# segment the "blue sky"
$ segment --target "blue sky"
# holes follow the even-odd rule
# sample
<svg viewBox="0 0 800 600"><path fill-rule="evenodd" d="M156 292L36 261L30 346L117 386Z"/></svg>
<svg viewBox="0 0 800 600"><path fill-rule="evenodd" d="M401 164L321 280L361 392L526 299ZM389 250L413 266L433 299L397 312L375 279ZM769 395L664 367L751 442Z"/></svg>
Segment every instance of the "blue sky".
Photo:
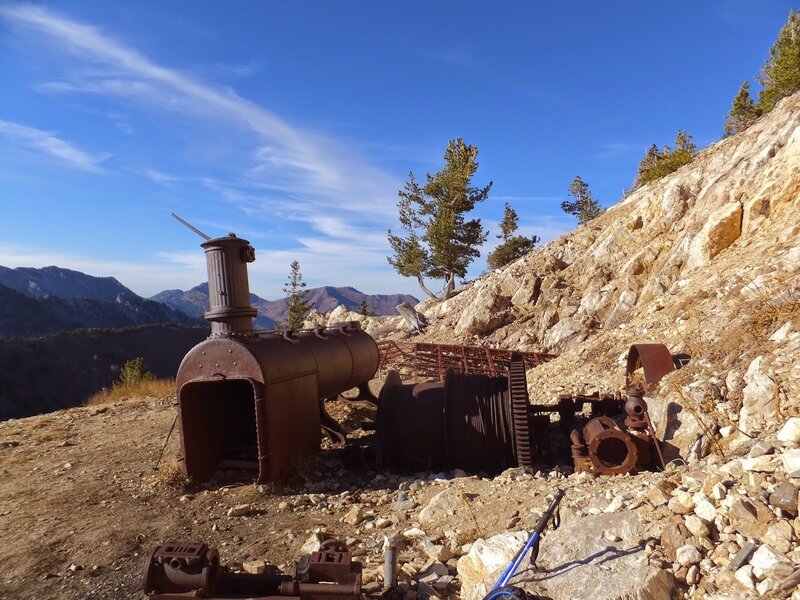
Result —
<svg viewBox="0 0 800 600"><path fill-rule="evenodd" d="M643 2L222 2L0 2L0 262L7 266L63 266L102 276L111 275L146 296L167 288L188 288L206 279L200 239L169 217L173 210L213 237L234 231L257 247L257 260L251 267L251 290L268 298L279 297L292 259L298 259L308 285L352 285L368 293L409 292L421 296L415 281L398 276L387 263L386 229L396 226L396 196L410 169L419 176L439 168L448 139L460 136L480 149L476 186L494 180L491 197L474 212L492 232L483 256L474 263L470 276L481 274L506 200L519 212L520 233L540 235L546 242L576 226L559 208L570 182L578 173L605 207L615 203L630 184L647 145L672 143L677 129L687 129L701 147L718 140L731 100L744 80L753 80L795 2L762 0Z"/></svg>

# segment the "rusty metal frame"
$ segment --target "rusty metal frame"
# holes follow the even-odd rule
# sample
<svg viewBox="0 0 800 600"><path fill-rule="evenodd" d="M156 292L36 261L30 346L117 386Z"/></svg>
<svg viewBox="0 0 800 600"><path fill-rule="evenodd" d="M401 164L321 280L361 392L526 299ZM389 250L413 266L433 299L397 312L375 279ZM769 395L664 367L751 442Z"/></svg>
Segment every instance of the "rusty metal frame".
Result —
<svg viewBox="0 0 800 600"><path fill-rule="evenodd" d="M494 377L503 376L508 372L513 355L519 355L523 362L525 369L531 369L555 358L556 355L532 352L524 352L479 346L436 344L438 343L398 343L392 340L378 342L379 360L379 368L382 373L389 367L411 371L413 377L426 377L444 380L447 372L451 371L464 374L482 374Z"/></svg>

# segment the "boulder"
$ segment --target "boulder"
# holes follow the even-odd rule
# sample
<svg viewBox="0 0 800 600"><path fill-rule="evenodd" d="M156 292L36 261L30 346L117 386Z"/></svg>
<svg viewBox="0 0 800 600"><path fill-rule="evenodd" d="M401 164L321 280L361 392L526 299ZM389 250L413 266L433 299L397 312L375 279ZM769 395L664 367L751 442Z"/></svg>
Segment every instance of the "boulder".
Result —
<svg viewBox="0 0 800 600"><path fill-rule="evenodd" d="M792 516L797 516L798 512L798 488L790 482L786 481L777 485L769 497L769 503L773 506L780 508Z"/></svg>
<svg viewBox="0 0 800 600"><path fill-rule="evenodd" d="M513 318L510 298L502 294L499 286L486 285L477 292L469 303L465 305L464 310L455 326L454 331L456 335L478 335L490 333L508 322Z"/></svg>
<svg viewBox="0 0 800 600"><path fill-rule="evenodd" d="M782 442L793 445L797 445L800 444L800 417L790 417L784 424L777 435L777 439Z"/></svg>
<svg viewBox="0 0 800 600"><path fill-rule="evenodd" d="M800 470L800 448L796 449L792 449L785 451L782 455L782 461L785 472L791 476Z"/></svg>
<svg viewBox="0 0 800 600"><path fill-rule="evenodd" d="M433 496L428 503L420 512L418 517L420 522L423 526L430 525L436 525L456 515L459 510L464 510L464 500L458 492L451 488L447 488Z"/></svg>
<svg viewBox="0 0 800 600"><path fill-rule="evenodd" d="M760 539L766 531L767 527L775 518L774 514L762 503L758 500L745 498L738 496L731 502L728 515L731 524L738 533L750 538Z"/></svg>
<svg viewBox="0 0 800 600"><path fill-rule="evenodd" d="M739 427L743 432L750 435L766 431L769 425L778 419L778 387L772 377L763 357L759 356L751 362L744 376L745 384L743 391L743 404L740 412Z"/></svg>
<svg viewBox="0 0 800 600"><path fill-rule="evenodd" d="M587 516L564 524L554 531L549 531L543 539L537 564L540 571L522 573L516 581L524 589L557 600L666 600L672 597L674 585L672 574L667 571L649 567L644 557L646 536L636 513L631 510ZM615 543L609 539L619 539Z"/></svg>
<svg viewBox="0 0 800 600"><path fill-rule="evenodd" d="M458 575L461 582L461 600L480 600L489 590L491 586L510 562L516 553L528 538L528 534L524 532L508 532L493 536L485 540L480 538L474 542L467 554L458 559L457 566Z"/></svg>
<svg viewBox="0 0 800 600"><path fill-rule="evenodd" d="M721 207L708 216L703 226L693 239L689 248L687 263L688 268L695 268L703 265L727 248L740 237L743 211L742 205L738 202L734 202Z"/></svg>

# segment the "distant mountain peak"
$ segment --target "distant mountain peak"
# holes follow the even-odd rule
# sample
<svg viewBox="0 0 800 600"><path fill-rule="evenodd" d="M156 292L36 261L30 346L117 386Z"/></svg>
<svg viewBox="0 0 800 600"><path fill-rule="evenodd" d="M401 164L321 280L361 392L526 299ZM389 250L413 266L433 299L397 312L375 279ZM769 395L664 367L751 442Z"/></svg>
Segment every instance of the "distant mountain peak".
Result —
<svg viewBox="0 0 800 600"><path fill-rule="evenodd" d="M161 303L142 298L126 287L113 277L95 277L78 271L52 266L41 268L26 267L12 268L0 266L0 285L5 304L0 311L0 335L24 335L46 333L75 328L116 328L150 324L177 323L194 323L198 321Z"/></svg>
<svg viewBox="0 0 800 600"><path fill-rule="evenodd" d="M358 310L362 300L369 307L375 307L376 315L395 315L395 306L404 302L418 303L418 299L413 296L405 294L382 294L368 295L351 286L340 287L328 286L308 288L306 297L319 312L324 313L329 312L339 305L343 305L352 310ZM202 283L186 291L174 290L165 290L150 298L163 303L190 316L201 317L208 308L208 283ZM287 310L286 298L275 300L267 300L251 293L251 304L259 311L255 321L255 326L260 329L272 329L276 322L284 321Z"/></svg>

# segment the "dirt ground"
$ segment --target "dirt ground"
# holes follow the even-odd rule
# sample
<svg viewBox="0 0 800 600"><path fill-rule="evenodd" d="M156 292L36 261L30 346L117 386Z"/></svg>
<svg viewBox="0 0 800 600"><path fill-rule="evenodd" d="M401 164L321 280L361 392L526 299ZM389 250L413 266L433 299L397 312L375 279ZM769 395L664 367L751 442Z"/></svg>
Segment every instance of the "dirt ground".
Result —
<svg viewBox="0 0 800 600"><path fill-rule="evenodd" d="M143 598L140 580L146 554L155 544L172 539L207 542L220 548L224 560L255 556L283 566L298 552L302 535L311 527L330 527L340 515L320 513L310 522L307 515L277 509L285 493L271 489L262 494L255 486L186 488L175 475L177 435L173 435L159 472L153 470L176 412L169 401L133 400L108 406L79 408L0 424L0 530L4 541L0 546L0 598ZM256 517L243 520L225 516L229 506L252 503ZM287 536L286 531L298 531L298 537Z"/></svg>
<svg viewBox="0 0 800 600"><path fill-rule="evenodd" d="M496 479L421 473L402 476L345 469L336 450L325 450L307 466L304 476L283 485L257 486L251 484L187 486L177 470L178 435L172 435L158 472L154 468L176 413L171 399L132 399L108 405L82 407L0 424L0 527L3 543L0 547L0 598L142 599L141 577L147 555L156 544L168 541L203 541L219 549L223 562L235 567L246 560L262 559L288 572L310 534L320 530L345 540L365 568L365 583L379 578L383 537L416 526L416 513L435 494L450 486L477 499L480 518L466 513L427 534L444 536L449 528L476 525L482 537L505 531L509 520L543 506L554 482L544 478L499 483ZM328 410L347 427L356 427L374 413L365 403L333 402ZM366 509L366 520L357 527L343 523L345 514L356 504ZM391 505L401 492L413 498L416 509L399 511ZM247 517L227 516L229 508L243 504L252 505ZM400 558L423 569L425 557L410 553Z"/></svg>

